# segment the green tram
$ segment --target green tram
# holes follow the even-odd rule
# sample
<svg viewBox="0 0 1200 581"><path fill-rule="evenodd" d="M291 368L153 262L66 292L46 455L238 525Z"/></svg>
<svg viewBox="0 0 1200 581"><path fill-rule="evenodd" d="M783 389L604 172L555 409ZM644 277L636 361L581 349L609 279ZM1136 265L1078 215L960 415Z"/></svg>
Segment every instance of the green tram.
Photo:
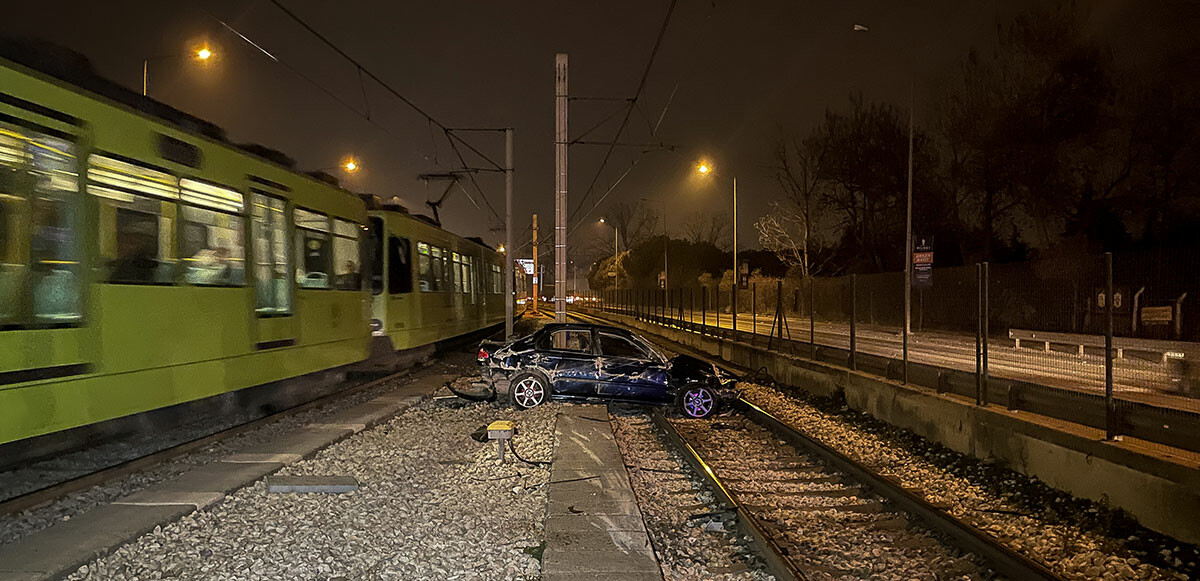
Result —
<svg viewBox="0 0 1200 581"><path fill-rule="evenodd" d="M430 345L447 337L453 337L502 323L504 318L502 256L478 239L464 239L443 230L423 216L410 214L398 205L382 203L375 197L365 197L370 211L370 239L375 242L373 272L382 274L373 276L371 288L373 295L371 329L377 342L373 353L402 352Z"/></svg>
<svg viewBox="0 0 1200 581"><path fill-rule="evenodd" d="M255 146L239 147L226 142L218 128L69 66L0 51L0 446L112 420L363 362L374 348L411 349L488 327L502 320L504 308L490 275L498 271L499 255L482 245L462 239L393 207L369 213L363 199L325 180L292 170L281 155Z"/></svg>

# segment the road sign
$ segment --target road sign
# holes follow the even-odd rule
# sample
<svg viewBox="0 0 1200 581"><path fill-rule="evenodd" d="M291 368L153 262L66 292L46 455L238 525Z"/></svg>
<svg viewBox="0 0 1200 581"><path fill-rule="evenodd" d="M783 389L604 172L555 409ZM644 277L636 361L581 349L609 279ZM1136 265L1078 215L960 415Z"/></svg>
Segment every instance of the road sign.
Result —
<svg viewBox="0 0 1200 581"><path fill-rule="evenodd" d="M526 275L530 275L534 274L534 263L532 259L515 259L515 262L524 270Z"/></svg>
<svg viewBox="0 0 1200 581"><path fill-rule="evenodd" d="M1128 299L1128 292L1126 288L1122 287L1115 287L1113 291L1112 304L1115 313L1130 313L1131 305ZM1108 299L1106 290L1098 287L1095 291L1093 304L1096 312L1106 312L1108 304Z"/></svg>
<svg viewBox="0 0 1200 581"><path fill-rule="evenodd" d="M1145 307L1141 308L1141 322L1144 324L1168 324L1172 322L1173 318L1173 306L1158 306L1156 307Z"/></svg>
<svg viewBox="0 0 1200 581"><path fill-rule="evenodd" d="M932 238L920 238L915 242L912 257L913 263L912 267L913 279L912 283L914 287L923 288L932 286L932 278L934 259L933 242Z"/></svg>

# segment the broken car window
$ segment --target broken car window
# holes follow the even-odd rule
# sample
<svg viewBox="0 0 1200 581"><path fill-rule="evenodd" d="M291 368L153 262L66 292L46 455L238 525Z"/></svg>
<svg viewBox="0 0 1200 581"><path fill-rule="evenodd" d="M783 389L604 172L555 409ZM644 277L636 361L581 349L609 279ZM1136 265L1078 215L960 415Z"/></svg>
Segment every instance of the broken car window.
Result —
<svg viewBox="0 0 1200 581"><path fill-rule="evenodd" d="M610 357L623 357L643 359L648 358L647 353L637 345L628 339L611 333L599 332L599 342L601 354Z"/></svg>

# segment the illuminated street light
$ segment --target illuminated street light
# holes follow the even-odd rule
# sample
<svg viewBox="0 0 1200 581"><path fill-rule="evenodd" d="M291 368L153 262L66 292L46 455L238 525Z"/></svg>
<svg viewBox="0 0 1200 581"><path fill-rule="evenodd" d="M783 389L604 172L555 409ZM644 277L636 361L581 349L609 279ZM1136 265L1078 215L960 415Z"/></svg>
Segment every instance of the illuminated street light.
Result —
<svg viewBox="0 0 1200 581"><path fill-rule="evenodd" d="M189 56L186 54L176 54L149 58L143 60L143 79L142 96L148 96L149 63L152 61L173 59L177 59ZM192 53L197 60L207 62L215 56L215 52L207 46L203 46Z"/></svg>
<svg viewBox="0 0 1200 581"><path fill-rule="evenodd" d="M600 219L599 217L599 223L606 223L605 218L601 217Z"/></svg>
<svg viewBox="0 0 1200 581"><path fill-rule="evenodd" d="M499 253L504 254L506 251L506 249L504 245L502 244L498 246L498 251Z"/></svg>
<svg viewBox="0 0 1200 581"><path fill-rule="evenodd" d="M358 170L360 166L355 160L351 159L345 162L341 167L346 171L352 173Z"/></svg>
<svg viewBox="0 0 1200 581"><path fill-rule="evenodd" d="M736 176L732 176L732 210L733 208L732 219L733 279L731 289L731 293L734 298L731 301L731 310L732 326L736 332L737 326L737 315L736 292L739 280L737 248L737 199ZM712 166L706 162L700 162L695 170L700 174L706 176L714 172Z"/></svg>

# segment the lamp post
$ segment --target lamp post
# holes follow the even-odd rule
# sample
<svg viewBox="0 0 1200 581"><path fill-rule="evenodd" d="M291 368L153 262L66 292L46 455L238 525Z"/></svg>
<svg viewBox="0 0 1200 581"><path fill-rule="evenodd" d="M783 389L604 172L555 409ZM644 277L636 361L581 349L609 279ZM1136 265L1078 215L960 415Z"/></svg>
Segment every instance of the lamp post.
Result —
<svg viewBox="0 0 1200 581"><path fill-rule="evenodd" d="M906 231L905 240L906 248L905 257L904 312L905 317L902 348L904 365L903 370L903 380L906 384L908 380L908 361L909 337L911 333L911 303L913 268L912 222L913 198L912 190L913 184L913 155L915 92L915 78L910 84L910 101L908 121L907 197L906 204ZM854 32L868 32L869 28L864 25L856 24L852 27Z"/></svg>
<svg viewBox="0 0 1200 581"><path fill-rule="evenodd" d="M660 200L656 203L662 204L663 210L662 218L663 222L664 246L663 258L664 270L663 274L664 290L669 289L668 258L669 236L666 223L667 215L666 200ZM655 203L651 199L641 198L642 202Z"/></svg>
<svg viewBox="0 0 1200 581"><path fill-rule="evenodd" d="M605 219L606 218L601 217L598 223L607 224L613 228L614 232L614 249L613 260L614 284L614 289L616 289L618 280L617 261L618 252L619 230L615 224L608 224Z"/></svg>
<svg viewBox="0 0 1200 581"><path fill-rule="evenodd" d="M212 58L215 54L211 49L206 46L195 51L194 53L169 55L149 58L143 60L143 73L142 96L148 96L148 86L149 64L151 61L181 58L185 56L192 56L200 61L207 61Z"/></svg>
<svg viewBox="0 0 1200 581"><path fill-rule="evenodd" d="M738 263L737 240L737 199L736 176L732 176L732 206L733 214L732 231L733 277L731 288L731 311L732 327L735 332L737 330L736 323L737 316L736 291L738 284ZM714 172L714 168L706 162L701 162L696 169L699 174L706 176Z"/></svg>

